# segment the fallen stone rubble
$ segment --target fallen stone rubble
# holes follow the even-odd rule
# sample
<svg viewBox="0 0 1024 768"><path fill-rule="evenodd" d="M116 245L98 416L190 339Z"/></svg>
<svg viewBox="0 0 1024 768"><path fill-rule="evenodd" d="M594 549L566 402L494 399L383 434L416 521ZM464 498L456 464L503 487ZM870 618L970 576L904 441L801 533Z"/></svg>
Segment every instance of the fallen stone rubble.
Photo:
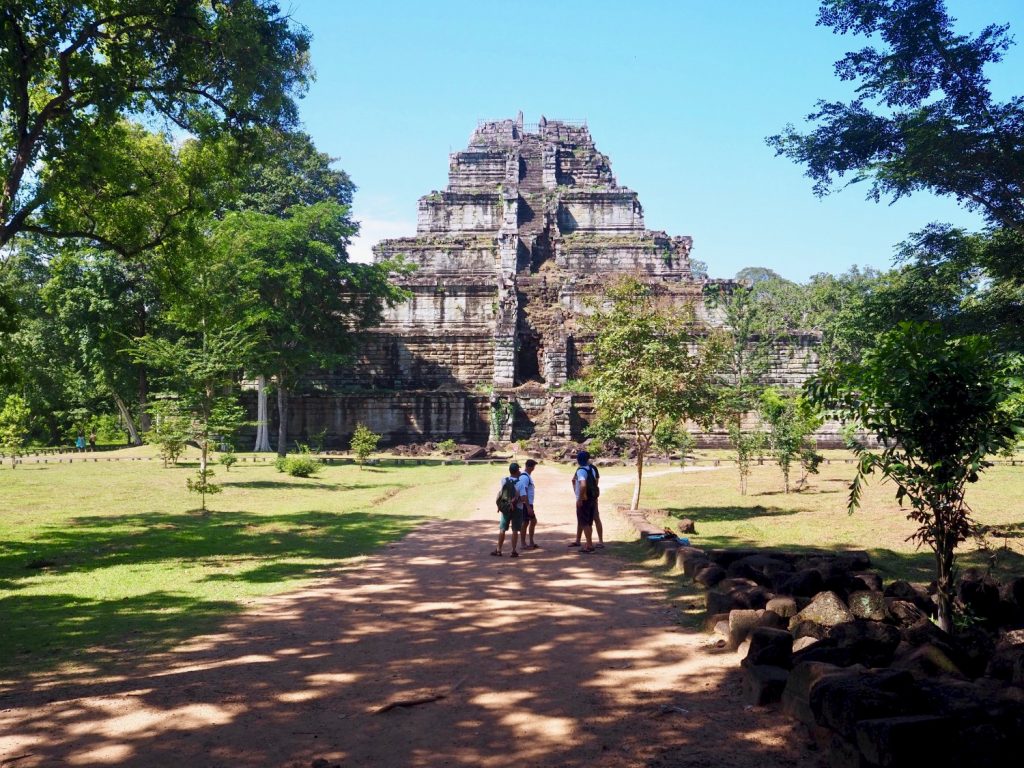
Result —
<svg viewBox="0 0 1024 768"><path fill-rule="evenodd" d="M619 509L661 560L707 590L707 629L721 636L720 644L737 650L744 672L744 697L750 706L781 704L782 711L801 722L832 768L1015 766L1024 765L1024 576L1001 584L976 570L966 570L959 583L957 601L972 623L951 637L932 622L936 607L928 590L901 580L885 583L863 551L820 552L755 549L703 549L681 545L676 539L660 540L664 532L650 524L644 512Z"/></svg>

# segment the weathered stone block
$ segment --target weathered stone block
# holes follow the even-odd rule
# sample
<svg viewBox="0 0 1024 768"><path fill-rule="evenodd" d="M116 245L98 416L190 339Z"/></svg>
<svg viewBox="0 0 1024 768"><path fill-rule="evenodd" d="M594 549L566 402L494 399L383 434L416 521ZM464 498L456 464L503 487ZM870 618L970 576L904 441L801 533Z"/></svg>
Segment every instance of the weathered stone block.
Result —
<svg viewBox="0 0 1024 768"><path fill-rule="evenodd" d="M785 619L790 619L798 613L797 604L793 597L786 596L772 598L766 605L766 610L771 611Z"/></svg>
<svg viewBox="0 0 1024 768"><path fill-rule="evenodd" d="M841 668L831 664L819 662L804 662L794 666L790 672L782 697L784 711L789 715L809 726L817 725L810 705L810 692L812 685L825 675L842 672Z"/></svg>
<svg viewBox="0 0 1024 768"><path fill-rule="evenodd" d="M749 632L750 644L745 660L750 664L757 665L770 665L787 669L792 665L792 659L793 637L788 631L766 627L755 627Z"/></svg>
<svg viewBox="0 0 1024 768"><path fill-rule="evenodd" d="M856 724L863 720L902 716L911 713L907 711L907 703L897 694L879 689L872 684L871 676L862 672L854 671L847 674L828 675L815 682L810 691L810 706L817 722L832 729L849 741L856 739Z"/></svg>
<svg viewBox="0 0 1024 768"><path fill-rule="evenodd" d="M729 639L730 647L737 648L757 626L764 610L738 609L729 612Z"/></svg>
<svg viewBox="0 0 1024 768"><path fill-rule="evenodd" d="M825 588L825 581L820 571L814 568L807 568L791 574L785 573L779 573L773 581L773 588L779 594L812 598Z"/></svg>
<svg viewBox="0 0 1024 768"><path fill-rule="evenodd" d="M744 698L747 704L758 706L762 706L779 701L785 688L789 673L787 669L769 665L745 664L744 689Z"/></svg>
<svg viewBox="0 0 1024 768"><path fill-rule="evenodd" d="M915 765L944 766L949 765L947 758L956 725L949 718L924 715L859 720L856 725L856 744L861 754L872 764L886 768L898 768Z"/></svg>
<svg viewBox="0 0 1024 768"><path fill-rule="evenodd" d="M934 615L935 611L935 605L926 591L907 582L902 580L897 580L888 585L883 592L884 596L906 601L911 602L922 611L929 615Z"/></svg>
<svg viewBox="0 0 1024 768"><path fill-rule="evenodd" d="M706 588L711 588L717 585L726 578L726 571L716 564L708 562L705 566L698 569L693 576L694 582Z"/></svg>
<svg viewBox="0 0 1024 768"><path fill-rule="evenodd" d="M790 628L794 629L802 623L810 623L826 628L853 621L854 617L844 602L833 592L822 592L815 596L810 604L790 620Z"/></svg>
<svg viewBox="0 0 1024 768"><path fill-rule="evenodd" d="M885 620L890 616L883 596L879 591L852 591L847 600L851 612L856 618L880 622Z"/></svg>

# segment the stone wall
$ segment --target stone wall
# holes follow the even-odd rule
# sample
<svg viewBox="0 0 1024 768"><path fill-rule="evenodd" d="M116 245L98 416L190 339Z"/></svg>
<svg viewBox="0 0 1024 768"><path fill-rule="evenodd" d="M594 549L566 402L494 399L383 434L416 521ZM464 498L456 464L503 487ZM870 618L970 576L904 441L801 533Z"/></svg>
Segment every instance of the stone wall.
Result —
<svg viewBox="0 0 1024 768"><path fill-rule="evenodd" d="M330 449L347 448L357 423L361 423L383 436L382 445L387 446L422 441L440 441L451 438L459 442L484 444L488 439L490 406L486 395L457 392L424 392L409 391L377 394L319 395L294 396L289 399L289 437L294 441L308 443L314 435L327 428L326 447ZM271 409L273 418L271 424L272 434L277 434L276 409Z"/></svg>

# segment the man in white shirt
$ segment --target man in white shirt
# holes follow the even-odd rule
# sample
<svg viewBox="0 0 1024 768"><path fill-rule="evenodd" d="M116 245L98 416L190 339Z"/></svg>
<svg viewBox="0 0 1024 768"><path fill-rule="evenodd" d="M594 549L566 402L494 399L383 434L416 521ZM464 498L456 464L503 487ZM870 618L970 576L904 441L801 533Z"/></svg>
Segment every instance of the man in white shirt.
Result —
<svg viewBox="0 0 1024 768"><path fill-rule="evenodd" d="M534 507L535 485L532 479L532 473L538 463L534 460L530 459L525 462L525 471L520 477L520 481L525 481L525 493L527 500L524 510L524 520L522 536L522 543L523 549L535 549L539 547L535 544L534 536L537 520Z"/></svg>

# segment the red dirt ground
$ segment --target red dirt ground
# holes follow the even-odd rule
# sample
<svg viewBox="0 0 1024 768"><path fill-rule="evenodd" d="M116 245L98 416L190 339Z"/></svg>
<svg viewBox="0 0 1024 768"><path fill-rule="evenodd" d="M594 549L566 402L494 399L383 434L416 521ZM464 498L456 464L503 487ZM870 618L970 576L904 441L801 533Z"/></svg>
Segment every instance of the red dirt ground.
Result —
<svg viewBox="0 0 1024 768"><path fill-rule="evenodd" d="M516 559L488 557L495 535L494 489L487 489L470 520L430 522L400 542L304 589L259 601L254 608L226 622L219 634L195 638L166 653L125 660L102 677L52 676L0 697L0 766L282 766L306 768L319 759L348 766L731 766L735 768L811 767L818 763L789 720L776 711L743 706L738 657L714 650L707 636L680 628L659 584L644 569L615 557L617 542L591 556L566 547L576 527L566 469L539 467L535 473L541 548ZM389 701L448 694L432 703L373 714ZM629 536L613 520L605 519L614 540Z"/></svg>

